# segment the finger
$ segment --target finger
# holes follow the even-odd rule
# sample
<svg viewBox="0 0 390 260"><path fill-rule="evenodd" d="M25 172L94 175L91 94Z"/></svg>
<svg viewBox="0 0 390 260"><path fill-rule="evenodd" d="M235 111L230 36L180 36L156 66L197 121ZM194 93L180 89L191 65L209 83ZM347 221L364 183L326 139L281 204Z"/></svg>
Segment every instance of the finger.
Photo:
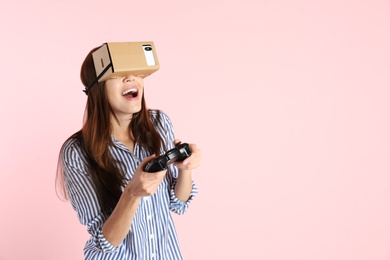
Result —
<svg viewBox="0 0 390 260"><path fill-rule="evenodd" d="M157 184L160 184L161 182L164 178L167 172L167 170L161 170L163 171L153 172L144 172L149 176L148 178Z"/></svg>
<svg viewBox="0 0 390 260"><path fill-rule="evenodd" d="M157 177L162 177L166 174L167 170L163 170L161 171L160 171L152 173L153 174L159 176Z"/></svg>
<svg viewBox="0 0 390 260"><path fill-rule="evenodd" d="M187 159L186 159L182 162L184 166L185 165L186 166L190 164L191 160L189 156Z"/></svg>
<svg viewBox="0 0 390 260"><path fill-rule="evenodd" d="M179 139L175 139L174 141L174 145L177 146L177 145L181 144L181 140Z"/></svg>
<svg viewBox="0 0 390 260"><path fill-rule="evenodd" d="M189 144L189 147L192 152L197 152L198 150L197 145L195 144L191 144L193 143Z"/></svg>
<svg viewBox="0 0 390 260"><path fill-rule="evenodd" d="M143 169L144 167L145 166L157 156L154 154L145 158L144 159L140 164L140 165Z"/></svg>
<svg viewBox="0 0 390 260"><path fill-rule="evenodd" d="M182 162L184 166L188 167L195 168L200 164L201 159L201 155L199 151L196 151L198 152L192 154L191 156L187 158Z"/></svg>

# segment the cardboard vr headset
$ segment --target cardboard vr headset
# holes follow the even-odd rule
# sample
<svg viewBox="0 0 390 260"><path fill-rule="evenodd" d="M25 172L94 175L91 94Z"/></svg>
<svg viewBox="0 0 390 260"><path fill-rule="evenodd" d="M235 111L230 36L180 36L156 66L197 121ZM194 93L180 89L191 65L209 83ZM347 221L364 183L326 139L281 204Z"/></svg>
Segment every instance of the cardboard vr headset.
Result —
<svg viewBox="0 0 390 260"><path fill-rule="evenodd" d="M130 75L139 76L145 78L159 69L159 64L155 49L153 42L109 42L104 44L98 49L92 53L96 74L98 82L101 82L113 77Z"/></svg>

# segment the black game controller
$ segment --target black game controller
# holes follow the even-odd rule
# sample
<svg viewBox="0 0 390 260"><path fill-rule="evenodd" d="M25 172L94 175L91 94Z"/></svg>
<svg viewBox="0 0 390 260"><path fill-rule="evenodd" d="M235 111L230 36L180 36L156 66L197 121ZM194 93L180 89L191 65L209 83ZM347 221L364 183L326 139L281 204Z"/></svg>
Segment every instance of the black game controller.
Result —
<svg viewBox="0 0 390 260"><path fill-rule="evenodd" d="M145 169L143 170L146 172L156 172L161 171L167 169L168 165L174 162L177 162L182 161L191 155L191 151L188 144L186 143L182 143L176 146L176 147L169 150L163 155L161 155L154 159L146 165Z"/></svg>

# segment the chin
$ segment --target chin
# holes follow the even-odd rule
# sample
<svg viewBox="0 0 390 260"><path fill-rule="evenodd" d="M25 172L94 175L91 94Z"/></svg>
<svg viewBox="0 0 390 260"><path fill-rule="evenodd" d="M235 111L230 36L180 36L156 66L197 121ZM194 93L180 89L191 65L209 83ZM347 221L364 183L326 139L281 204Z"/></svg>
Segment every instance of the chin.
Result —
<svg viewBox="0 0 390 260"><path fill-rule="evenodd" d="M132 114L133 114L137 113L141 111L142 106L137 106L139 107L132 107L129 112Z"/></svg>

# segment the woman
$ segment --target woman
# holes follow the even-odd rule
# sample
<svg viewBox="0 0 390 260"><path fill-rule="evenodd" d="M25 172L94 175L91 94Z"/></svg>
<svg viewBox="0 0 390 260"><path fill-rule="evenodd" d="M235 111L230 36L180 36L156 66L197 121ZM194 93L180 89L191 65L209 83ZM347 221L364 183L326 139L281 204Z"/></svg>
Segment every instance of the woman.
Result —
<svg viewBox="0 0 390 260"><path fill-rule="evenodd" d="M64 189L82 224L86 225L91 237L86 243L84 250L85 259L182 259L173 222L170 211L180 214L185 213L194 197L197 193L197 189L192 180L192 170L200 165L201 153L195 144L188 144L193 154L182 162L177 162L166 170L154 173L143 172L144 166L154 158L174 146L180 140L175 140L171 122L167 115L161 111L146 109L143 78L132 75L111 78L103 82L95 83L96 75L91 54L96 48L87 55L81 69L81 80L85 87L88 97L83 128L65 141L60 152L59 175L64 184Z"/></svg>

